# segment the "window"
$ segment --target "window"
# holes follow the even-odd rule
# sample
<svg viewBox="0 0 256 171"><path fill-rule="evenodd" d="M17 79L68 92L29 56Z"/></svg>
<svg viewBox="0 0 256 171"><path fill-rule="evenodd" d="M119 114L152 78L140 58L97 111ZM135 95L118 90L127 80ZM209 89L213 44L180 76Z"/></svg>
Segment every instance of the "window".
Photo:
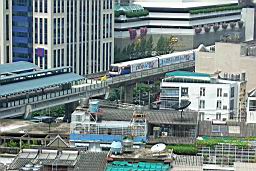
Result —
<svg viewBox="0 0 256 171"><path fill-rule="evenodd" d="M228 131L228 129L227 125L212 125L212 132L215 133L221 133L222 132L223 133Z"/></svg>
<svg viewBox="0 0 256 171"><path fill-rule="evenodd" d="M206 113L202 112L199 112L199 118L202 122L204 119L204 114Z"/></svg>
<svg viewBox="0 0 256 171"><path fill-rule="evenodd" d="M9 15L6 15L6 39L8 42L9 38Z"/></svg>
<svg viewBox="0 0 256 171"><path fill-rule="evenodd" d="M221 120L221 113L216 113L216 120Z"/></svg>
<svg viewBox="0 0 256 171"><path fill-rule="evenodd" d="M217 109L221 109L222 105L222 101L221 100L217 100L216 110Z"/></svg>
<svg viewBox="0 0 256 171"><path fill-rule="evenodd" d="M200 109L204 109L205 107L205 100L200 100L199 107Z"/></svg>
<svg viewBox="0 0 256 171"><path fill-rule="evenodd" d="M43 4L42 0L40 0L39 9L42 14L43 11Z"/></svg>
<svg viewBox="0 0 256 171"><path fill-rule="evenodd" d="M224 95L224 97L228 97L228 93L224 93L223 97Z"/></svg>
<svg viewBox="0 0 256 171"><path fill-rule="evenodd" d="M38 12L38 1L37 0L33 1L35 2L35 6L34 9L35 7L34 11L37 12Z"/></svg>
<svg viewBox="0 0 256 171"><path fill-rule="evenodd" d="M222 97L222 88L217 88L217 97Z"/></svg>
<svg viewBox="0 0 256 171"><path fill-rule="evenodd" d="M200 96L205 96L205 89L206 88L202 87L200 89Z"/></svg>
<svg viewBox="0 0 256 171"><path fill-rule="evenodd" d="M35 18L35 43L38 43L38 18Z"/></svg>
<svg viewBox="0 0 256 171"><path fill-rule="evenodd" d="M230 100L230 110L234 110L234 100Z"/></svg>
<svg viewBox="0 0 256 171"><path fill-rule="evenodd" d="M44 44L46 44L47 46L48 40L47 42L48 36L46 35L48 35L47 31L48 21L46 17L44 20Z"/></svg>
<svg viewBox="0 0 256 171"><path fill-rule="evenodd" d="M7 44L6 49L6 55L7 59L6 57L7 61L5 62L10 63L9 49L9 46Z"/></svg>
<svg viewBox="0 0 256 171"><path fill-rule="evenodd" d="M231 90L231 95L229 96L234 97L234 87L232 87Z"/></svg>
<svg viewBox="0 0 256 171"><path fill-rule="evenodd" d="M10 9L9 8L9 0L6 0L6 10Z"/></svg>
<svg viewBox="0 0 256 171"><path fill-rule="evenodd" d="M187 87L185 88L182 87L181 90L181 96L188 96L188 88Z"/></svg>
<svg viewBox="0 0 256 171"><path fill-rule="evenodd" d="M44 0L44 13L47 13L48 11L48 6L47 1L49 0Z"/></svg>
<svg viewBox="0 0 256 171"><path fill-rule="evenodd" d="M43 20L44 19L40 18L39 23L39 29L40 39L39 40L40 44L43 44Z"/></svg>
<svg viewBox="0 0 256 171"><path fill-rule="evenodd" d="M225 105L223 105L223 110L227 110L227 106Z"/></svg>
<svg viewBox="0 0 256 171"><path fill-rule="evenodd" d="M256 111L256 100L249 100L249 111Z"/></svg>

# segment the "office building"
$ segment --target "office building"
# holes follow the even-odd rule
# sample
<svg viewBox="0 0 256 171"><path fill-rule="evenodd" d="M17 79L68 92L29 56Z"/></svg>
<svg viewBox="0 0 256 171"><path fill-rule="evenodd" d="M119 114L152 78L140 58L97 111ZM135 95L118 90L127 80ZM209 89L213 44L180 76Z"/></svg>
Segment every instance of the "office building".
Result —
<svg viewBox="0 0 256 171"><path fill-rule="evenodd" d="M240 40L244 40L244 21L241 20L241 8L238 4L238 0L228 0L224 1L214 0L203 1L199 0L160 0L156 1L150 0L136 0L128 5L126 4L116 4L115 11L115 42L116 50L120 51L121 57L131 44L138 45L143 38L149 39L152 35L153 42L155 47L161 36L168 38L169 42L174 48L177 51L192 49L196 48L202 43L207 46L211 45L220 40L227 35L231 34L235 34ZM118 56L117 58L122 58Z"/></svg>
<svg viewBox="0 0 256 171"><path fill-rule="evenodd" d="M113 25L114 21L113 12L113 0L26 0L21 0L17 1L13 0L6 0L5 2L1 1L2 4L9 3L8 5L9 12L4 9L5 18L10 21L9 28L4 28L3 34L9 34L10 45L9 46L9 53L6 52L7 46L4 52L1 51L4 60L4 62L29 61L34 63L43 69L65 66L72 66L73 71L81 75L104 71L108 70L110 64L113 63L114 57L113 33L114 31ZM4 45L1 42L1 47Z"/></svg>
<svg viewBox="0 0 256 171"><path fill-rule="evenodd" d="M238 79L237 80L221 79L216 76L212 76L209 74L188 72L180 71L175 72L167 73L165 78L162 81L160 88L161 89L160 100L161 102L160 109L173 109L175 105L184 103L189 100L191 103L188 107L188 109L200 112L199 113L199 119L204 120L235 120L239 121L245 119L245 94L246 82L242 80Z"/></svg>
<svg viewBox="0 0 256 171"><path fill-rule="evenodd" d="M196 52L196 61L195 68L196 72L213 73L217 71L220 72L221 77L234 77L240 75L239 77L245 77L247 84L247 92L251 91L256 88L255 65L256 67L256 46L255 41L244 42L240 44L235 42L229 42L218 42L215 44L215 48L210 51L202 51Z"/></svg>

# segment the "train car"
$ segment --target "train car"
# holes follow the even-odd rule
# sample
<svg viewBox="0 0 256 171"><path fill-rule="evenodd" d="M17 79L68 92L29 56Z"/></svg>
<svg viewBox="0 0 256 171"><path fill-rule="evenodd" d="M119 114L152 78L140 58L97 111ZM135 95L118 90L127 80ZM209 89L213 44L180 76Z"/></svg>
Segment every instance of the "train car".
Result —
<svg viewBox="0 0 256 171"><path fill-rule="evenodd" d="M110 65L109 76L112 77L120 75L130 74L131 73L145 70L149 69L158 68L158 58L156 57L149 57L151 58L147 58L130 61L114 64Z"/></svg>
<svg viewBox="0 0 256 171"><path fill-rule="evenodd" d="M193 61L195 60L195 54L194 50L188 50L190 51L178 52L177 52L169 54L158 56L159 60L159 67L160 67L176 64L184 62Z"/></svg>

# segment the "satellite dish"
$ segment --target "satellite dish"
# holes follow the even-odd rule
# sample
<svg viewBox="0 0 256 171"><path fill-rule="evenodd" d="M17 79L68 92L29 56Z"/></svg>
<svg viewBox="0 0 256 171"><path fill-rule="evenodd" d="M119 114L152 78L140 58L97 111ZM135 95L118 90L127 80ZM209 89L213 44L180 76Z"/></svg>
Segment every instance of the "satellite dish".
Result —
<svg viewBox="0 0 256 171"><path fill-rule="evenodd" d="M164 144L161 143L157 144L151 147L151 152L156 153L158 153L164 151L166 149L166 145Z"/></svg>
<svg viewBox="0 0 256 171"><path fill-rule="evenodd" d="M173 105L172 108L176 110L182 110L188 107L191 103L190 101L186 100L182 100L179 104L179 102Z"/></svg>

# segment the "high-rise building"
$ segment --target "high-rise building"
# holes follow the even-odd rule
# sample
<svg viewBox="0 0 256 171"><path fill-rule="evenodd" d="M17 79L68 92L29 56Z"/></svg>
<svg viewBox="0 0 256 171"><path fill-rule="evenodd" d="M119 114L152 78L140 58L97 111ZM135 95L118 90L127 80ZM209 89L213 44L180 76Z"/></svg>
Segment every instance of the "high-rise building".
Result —
<svg viewBox="0 0 256 171"><path fill-rule="evenodd" d="M0 40L0 47L6 46L4 51L0 51L3 62L28 61L32 61L43 69L54 67L67 66L72 66L73 71L81 75L104 71L108 70L109 65L114 61L114 39L113 35L114 29L113 4L113 0L20 0L18 1L12 0L1 1L0 8L0 18L6 17L6 23L10 23L8 28L2 23L0 27L0 34L9 34L10 44L9 49L9 53L6 53L7 46L5 41ZM8 7L9 11L2 6L8 2Z"/></svg>

